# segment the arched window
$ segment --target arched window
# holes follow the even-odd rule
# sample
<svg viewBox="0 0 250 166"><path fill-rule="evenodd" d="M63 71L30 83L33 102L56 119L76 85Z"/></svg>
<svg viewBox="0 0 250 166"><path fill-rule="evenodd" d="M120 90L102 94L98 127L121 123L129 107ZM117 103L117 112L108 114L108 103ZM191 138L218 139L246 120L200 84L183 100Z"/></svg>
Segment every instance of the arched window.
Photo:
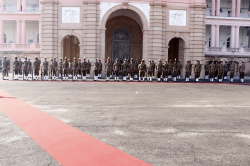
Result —
<svg viewBox="0 0 250 166"><path fill-rule="evenodd" d="M228 38L227 41L227 48L230 48L230 38Z"/></svg>

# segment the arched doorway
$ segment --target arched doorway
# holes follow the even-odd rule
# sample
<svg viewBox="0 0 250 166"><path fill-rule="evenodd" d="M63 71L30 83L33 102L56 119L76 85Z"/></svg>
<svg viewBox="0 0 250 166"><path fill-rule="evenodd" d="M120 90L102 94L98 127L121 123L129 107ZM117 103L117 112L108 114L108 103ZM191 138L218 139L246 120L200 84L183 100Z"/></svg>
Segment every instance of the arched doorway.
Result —
<svg viewBox="0 0 250 166"><path fill-rule="evenodd" d="M117 57L119 59L117 60L123 61L125 59L130 59L131 57L131 44L130 35L128 31L124 28L119 28L115 30L112 35L111 48L111 57L114 61Z"/></svg>
<svg viewBox="0 0 250 166"><path fill-rule="evenodd" d="M175 38L171 39L169 43L168 56L168 61L172 60L172 62L176 59L177 61L181 60L183 63L184 57L184 45L185 45L184 41L180 38Z"/></svg>
<svg viewBox="0 0 250 166"><path fill-rule="evenodd" d="M67 57L67 59L69 59L73 61L73 60L75 56L77 60L79 58L80 50L79 44L79 40L76 36L70 35L66 36L63 40L63 58Z"/></svg>

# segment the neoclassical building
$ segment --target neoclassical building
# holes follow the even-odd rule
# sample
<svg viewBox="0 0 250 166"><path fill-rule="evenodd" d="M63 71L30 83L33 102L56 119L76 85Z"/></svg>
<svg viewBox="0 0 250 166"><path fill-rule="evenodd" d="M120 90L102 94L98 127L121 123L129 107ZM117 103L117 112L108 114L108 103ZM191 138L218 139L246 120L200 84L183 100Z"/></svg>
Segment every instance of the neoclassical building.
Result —
<svg viewBox="0 0 250 166"><path fill-rule="evenodd" d="M189 59L193 63L200 59L202 64L207 60L235 60L248 62L250 57L249 42L249 37L250 33L248 26L250 27L249 0L232 0L229 4L226 0L115 0L0 0L0 58L6 55L11 63L16 55L22 58L26 56L34 60L35 55L39 57L43 60L43 57L56 57L57 59L66 57L69 59L86 57L93 63L95 58L99 58L104 62L110 56L113 61L116 57L121 60L131 58L140 60L144 58L147 62L150 58L156 61L159 59L166 60L181 60L184 66Z"/></svg>

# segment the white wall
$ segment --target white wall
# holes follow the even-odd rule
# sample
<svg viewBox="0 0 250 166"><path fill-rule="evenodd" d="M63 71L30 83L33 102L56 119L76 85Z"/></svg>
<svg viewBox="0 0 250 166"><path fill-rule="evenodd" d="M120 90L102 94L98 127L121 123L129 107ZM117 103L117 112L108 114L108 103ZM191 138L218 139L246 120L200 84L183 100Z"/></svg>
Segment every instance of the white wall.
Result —
<svg viewBox="0 0 250 166"><path fill-rule="evenodd" d="M15 40L16 43L16 31L17 27L16 25L16 21L4 21L4 32L6 35L6 43L8 43L13 40Z"/></svg>

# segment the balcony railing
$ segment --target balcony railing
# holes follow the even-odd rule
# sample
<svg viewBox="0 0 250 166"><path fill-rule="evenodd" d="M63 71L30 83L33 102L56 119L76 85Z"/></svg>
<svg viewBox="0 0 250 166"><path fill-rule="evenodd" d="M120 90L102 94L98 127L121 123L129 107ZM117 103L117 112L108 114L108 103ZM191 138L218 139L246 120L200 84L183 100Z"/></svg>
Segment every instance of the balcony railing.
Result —
<svg viewBox="0 0 250 166"><path fill-rule="evenodd" d="M14 5L4 5L3 10L5 12L16 12L17 10L17 6L13 4Z"/></svg>
<svg viewBox="0 0 250 166"><path fill-rule="evenodd" d="M0 50L3 51L40 51L40 44L36 43L24 44L14 43L8 44L10 43L6 44L8 43L0 43Z"/></svg>
<svg viewBox="0 0 250 166"><path fill-rule="evenodd" d="M245 47L244 52L249 52L250 54L250 48L246 48Z"/></svg>
<svg viewBox="0 0 250 166"><path fill-rule="evenodd" d="M209 47L205 46L205 53L206 55L225 56L223 55L232 56L249 56L250 58L250 48L234 48L218 47Z"/></svg>
<svg viewBox="0 0 250 166"><path fill-rule="evenodd" d="M240 48L227 48L226 51L229 52L239 52L240 50Z"/></svg>
<svg viewBox="0 0 250 166"><path fill-rule="evenodd" d="M26 7L26 11L29 12L35 12L33 13L38 12L39 12L39 6L37 5L27 5Z"/></svg>
<svg viewBox="0 0 250 166"><path fill-rule="evenodd" d="M211 52L221 52L223 48L224 47L208 47L208 51Z"/></svg>

